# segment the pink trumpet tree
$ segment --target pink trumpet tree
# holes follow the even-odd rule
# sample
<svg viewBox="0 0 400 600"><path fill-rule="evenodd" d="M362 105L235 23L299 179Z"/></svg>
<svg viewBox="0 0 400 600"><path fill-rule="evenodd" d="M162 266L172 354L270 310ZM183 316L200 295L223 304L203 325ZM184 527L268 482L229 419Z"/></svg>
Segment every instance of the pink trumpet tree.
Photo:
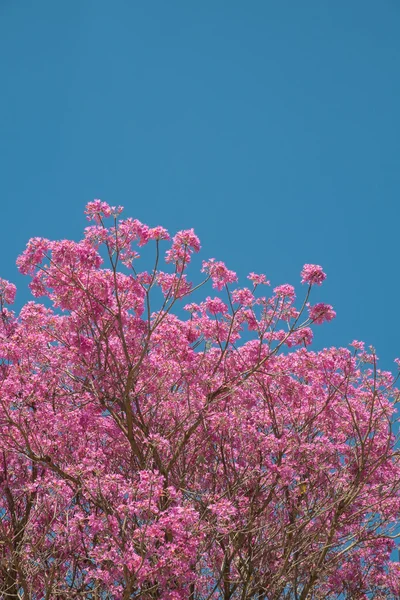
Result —
<svg viewBox="0 0 400 600"><path fill-rule="evenodd" d="M326 276L319 265L305 265L301 274L305 298L296 309L295 289L287 284L270 289L266 276L250 273L246 287L239 287L236 274L214 258L203 262L202 276L192 284L187 275L193 253L201 249L194 230L181 231L171 239L163 227L150 228L137 220L120 218L121 210L98 200L87 205L86 214L93 222L80 242L32 238L17 262L21 273L31 276L32 296L46 298L45 303L28 302L17 315L5 306L14 301L15 286L0 279L0 599L239 600L400 598L399 565L392 561L400 509L400 473L395 406L398 396L393 375L378 368L376 352L355 341L350 348L311 350L312 328L336 316L330 305L309 303L313 286L322 284ZM138 270L140 246L156 254L152 269ZM162 245L168 244L163 268Z"/></svg>

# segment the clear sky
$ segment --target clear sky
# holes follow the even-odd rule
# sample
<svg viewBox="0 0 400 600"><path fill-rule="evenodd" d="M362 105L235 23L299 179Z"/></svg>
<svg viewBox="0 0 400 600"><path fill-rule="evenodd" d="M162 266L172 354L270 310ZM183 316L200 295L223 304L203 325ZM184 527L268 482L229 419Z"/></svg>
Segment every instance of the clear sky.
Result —
<svg viewBox="0 0 400 600"><path fill-rule="evenodd" d="M78 239L86 223L83 214L84 204L94 198L126 206L126 213L151 225L161 224L173 231L193 226L202 240L203 258L219 257L244 278L249 271L265 272L275 285L286 282L298 284L302 263L321 263L329 277L317 298L335 305L337 320L320 328L318 346L345 345L357 338L375 346L385 368L392 368L394 358L400 355L399 295L400 87L400 4L398 0L307 1L237 0L222 1L48 0L0 0L0 159L1 251L0 276L18 283L18 307L28 299L27 282L16 272L15 261L30 236Z"/></svg>

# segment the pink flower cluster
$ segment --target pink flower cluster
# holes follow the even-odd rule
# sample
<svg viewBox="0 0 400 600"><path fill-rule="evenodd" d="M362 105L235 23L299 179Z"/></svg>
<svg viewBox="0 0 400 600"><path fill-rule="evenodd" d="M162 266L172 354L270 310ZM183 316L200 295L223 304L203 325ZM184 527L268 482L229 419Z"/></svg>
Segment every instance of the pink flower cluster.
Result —
<svg viewBox="0 0 400 600"><path fill-rule="evenodd" d="M317 324L321 324L327 321L331 321L336 316L336 312L334 311L332 306L327 304L322 303L318 303L313 306L309 306L309 317L313 323Z"/></svg>
<svg viewBox="0 0 400 600"><path fill-rule="evenodd" d="M25 250L22 255L17 258L17 265L21 273L32 275L37 267L44 259L49 251L51 246L51 242L44 238L35 237L30 239Z"/></svg>
<svg viewBox="0 0 400 600"><path fill-rule="evenodd" d="M200 252L200 239L195 234L193 229L188 230L184 230L177 233L174 237L171 249L166 252L166 263L175 263L177 270L181 272L185 269L190 262L192 252Z"/></svg>
<svg viewBox="0 0 400 600"><path fill-rule="evenodd" d="M283 284L274 288L274 294L279 297L283 297L281 298L287 297L293 300L295 299L295 288L291 285L287 284Z"/></svg>
<svg viewBox="0 0 400 600"><path fill-rule="evenodd" d="M248 276L247 278L251 281L252 281L255 286L260 285L270 285L270 284L269 280L268 282L264 274L256 274L252 271Z"/></svg>
<svg viewBox="0 0 400 600"><path fill-rule="evenodd" d="M113 216L117 216L123 212L123 206L111 206L105 202L98 199L95 200L87 204L85 212L88 220L93 220L100 224L101 217L107 218Z"/></svg>
<svg viewBox="0 0 400 600"><path fill-rule="evenodd" d="M0 306L4 303L10 305L14 303L16 294L16 286L8 281L0 278Z"/></svg>
<svg viewBox="0 0 400 600"><path fill-rule="evenodd" d="M302 270L301 275L302 278L301 283L307 283L310 285L315 285L313 284L321 285L326 278L326 274L323 271L321 266L312 264L305 264Z"/></svg>
<svg viewBox="0 0 400 600"><path fill-rule="evenodd" d="M118 234L120 242L123 246L125 252L127 250L130 248L126 246L134 241L138 240L138 246L143 246L147 244L150 238L149 231L149 227L141 223L138 219L134 219L128 218L128 219L120 221L118 229Z"/></svg>
<svg viewBox="0 0 400 600"><path fill-rule="evenodd" d="M244 306L250 306L254 303L256 299L252 292L247 288L243 288L241 289L237 289L232 292L232 302L240 304Z"/></svg>
<svg viewBox="0 0 400 600"><path fill-rule="evenodd" d="M160 271L157 276L157 283L161 288L164 295L170 297L182 298L190 293L192 286L192 284L186 280L186 275L176 274L164 273Z"/></svg>
<svg viewBox="0 0 400 600"><path fill-rule="evenodd" d="M202 272L208 273L213 283L213 287L221 291L225 286L229 284L237 281L237 276L235 272L228 270L224 263L220 261L216 261L213 257L207 261L203 261Z"/></svg>
<svg viewBox="0 0 400 600"><path fill-rule="evenodd" d="M228 308L226 304L219 298L213 298L207 297L207 298L204 303L206 310L210 313L214 315L220 314L224 314L228 312Z"/></svg>

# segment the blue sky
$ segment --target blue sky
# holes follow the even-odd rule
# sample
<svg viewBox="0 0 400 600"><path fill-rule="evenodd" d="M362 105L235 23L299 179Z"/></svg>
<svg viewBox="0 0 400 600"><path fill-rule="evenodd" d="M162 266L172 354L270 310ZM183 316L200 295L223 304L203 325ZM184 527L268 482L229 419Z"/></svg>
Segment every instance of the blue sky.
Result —
<svg viewBox="0 0 400 600"><path fill-rule="evenodd" d="M398 233L400 177L400 3L396 0L337 2L275 2L267 0L216 2L106 0L31 1L0 0L0 201L1 205L0 276L18 283L18 307L28 299L27 280L16 273L15 260L30 236L78 239L86 223L82 212L87 201L96 198L126 206L126 213L151 225L164 224L171 232L193 226L203 242L202 256L222 259L244 278L249 271L265 272L274 285L285 282L299 284L301 266L308 262L322 264L329 278L315 298L334 304L338 319L320 329L317 340L319 346L344 345L357 338L375 346L385 368L392 368L394 358L400 355Z"/></svg>

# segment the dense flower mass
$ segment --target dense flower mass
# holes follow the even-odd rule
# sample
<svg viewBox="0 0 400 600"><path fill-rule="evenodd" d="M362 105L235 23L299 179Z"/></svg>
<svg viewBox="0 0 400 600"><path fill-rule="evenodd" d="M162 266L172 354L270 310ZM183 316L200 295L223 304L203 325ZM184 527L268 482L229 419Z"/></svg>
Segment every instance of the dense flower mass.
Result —
<svg viewBox="0 0 400 600"><path fill-rule="evenodd" d="M97 200L88 204L86 214L92 222L81 242L32 239L18 261L20 271L30 276L33 296L46 298L46 305L30 300L17 315L5 307L14 301L15 286L0 279L0 598L32 600L54 599L157 600L296 600L400 598L400 568L391 559L400 511L400 464L396 448L395 377L380 369L375 350L355 340L350 347L312 351L313 326L335 318L330 304L308 302L314 284L321 284L326 276L319 265L305 265L300 278L310 286L297 308L295 288L286 283L269 290L265 274L249 274L251 288L239 286L237 274L215 259L204 260L201 279L193 281L188 269L193 252L200 252L200 242L192 228L171 237L161 225L151 228L135 219L120 219L122 209ZM141 269L138 247L145 253L154 252L154 266Z"/></svg>

